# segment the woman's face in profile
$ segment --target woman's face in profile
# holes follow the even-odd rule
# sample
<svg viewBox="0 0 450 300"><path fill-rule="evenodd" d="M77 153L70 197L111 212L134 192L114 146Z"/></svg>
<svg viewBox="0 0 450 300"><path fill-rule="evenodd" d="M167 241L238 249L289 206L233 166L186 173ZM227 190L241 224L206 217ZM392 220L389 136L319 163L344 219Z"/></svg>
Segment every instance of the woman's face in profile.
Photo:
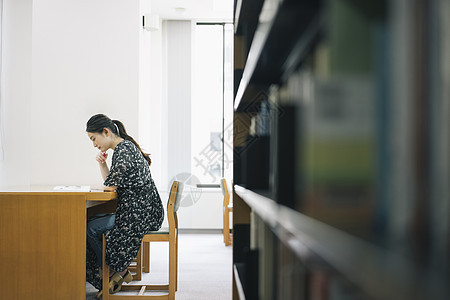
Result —
<svg viewBox="0 0 450 300"><path fill-rule="evenodd" d="M87 132L89 138L92 142L94 147L98 148L100 151L104 152L109 149L109 145L108 132L110 132L106 129L104 129L102 133L92 132Z"/></svg>

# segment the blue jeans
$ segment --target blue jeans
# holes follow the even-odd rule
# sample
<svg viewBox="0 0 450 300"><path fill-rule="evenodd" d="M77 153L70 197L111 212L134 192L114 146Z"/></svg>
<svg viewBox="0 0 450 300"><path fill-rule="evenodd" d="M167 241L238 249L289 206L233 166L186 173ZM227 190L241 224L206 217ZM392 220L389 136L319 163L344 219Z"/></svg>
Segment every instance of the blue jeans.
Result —
<svg viewBox="0 0 450 300"><path fill-rule="evenodd" d="M95 216L88 220L87 225L87 241L95 253L97 258L96 259L97 265L100 266L102 265L102 234L110 230L114 227L115 219L115 214L100 214Z"/></svg>

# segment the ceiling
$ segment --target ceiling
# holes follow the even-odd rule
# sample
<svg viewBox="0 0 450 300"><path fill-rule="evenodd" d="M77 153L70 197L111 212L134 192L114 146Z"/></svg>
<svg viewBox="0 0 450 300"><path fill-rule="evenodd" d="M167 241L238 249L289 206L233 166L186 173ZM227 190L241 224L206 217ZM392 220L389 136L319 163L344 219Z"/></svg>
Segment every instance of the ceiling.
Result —
<svg viewBox="0 0 450 300"><path fill-rule="evenodd" d="M233 22L233 0L151 0L151 13L159 15L160 19L167 20L195 20L198 22Z"/></svg>

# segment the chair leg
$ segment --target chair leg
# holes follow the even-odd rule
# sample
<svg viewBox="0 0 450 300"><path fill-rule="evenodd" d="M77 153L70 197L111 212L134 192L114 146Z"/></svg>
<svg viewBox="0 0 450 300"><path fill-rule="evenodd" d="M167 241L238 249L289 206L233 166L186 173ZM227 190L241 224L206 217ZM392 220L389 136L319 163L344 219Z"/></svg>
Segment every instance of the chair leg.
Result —
<svg viewBox="0 0 450 300"><path fill-rule="evenodd" d="M150 271L150 242L143 242L142 248L143 252L143 266L142 271L146 273L149 273Z"/></svg>
<svg viewBox="0 0 450 300"><path fill-rule="evenodd" d="M175 246L176 241L175 241L171 243L169 241L169 296L169 300L173 300L175 299L175 295L176 273L176 264L175 266L176 260L176 244Z"/></svg>
<svg viewBox="0 0 450 300"><path fill-rule="evenodd" d="M103 241L102 260L102 300L109 300L109 267L105 262L105 258L106 240L104 234L103 236Z"/></svg>
<svg viewBox="0 0 450 300"><path fill-rule="evenodd" d="M231 244L230 241L230 237L229 220L229 212L227 208L226 207L224 211L223 228L223 233L225 246L229 246Z"/></svg>
<svg viewBox="0 0 450 300"><path fill-rule="evenodd" d="M224 207L223 209L223 233L222 231L223 235L223 241L226 245L227 242L226 235L226 212Z"/></svg>
<svg viewBox="0 0 450 300"><path fill-rule="evenodd" d="M178 285L177 286L178 280L178 233L177 231L175 242L176 240L175 247L175 291L177 291Z"/></svg>

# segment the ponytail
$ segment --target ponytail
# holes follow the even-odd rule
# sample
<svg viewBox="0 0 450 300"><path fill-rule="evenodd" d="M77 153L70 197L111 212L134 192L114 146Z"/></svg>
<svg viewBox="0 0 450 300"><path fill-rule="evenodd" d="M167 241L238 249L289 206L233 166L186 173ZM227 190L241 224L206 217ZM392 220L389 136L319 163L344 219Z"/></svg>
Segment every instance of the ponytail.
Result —
<svg viewBox="0 0 450 300"><path fill-rule="evenodd" d="M149 155L143 151L139 145L132 137L128 135L123 124L123 123L118 120L112 120L112 122L115 126L114 127L113 132L122 138L130 141L139 149L142 154L149 165L151 165L151 159Z"/></svg>
<svg viewBox="0 0 450 300"><path fill-rule="evenodd" d="M98 114L91 117L88 121L86 127L86 132L93 132L102 133L104 128L109 128L115 135L119 136L124 139L131 141L138 148L149 165L151 165L151 160L149 154L144 153L139 145L132 137L128 135L122 122L116 120L112 120L104 114Z"/></svg>

